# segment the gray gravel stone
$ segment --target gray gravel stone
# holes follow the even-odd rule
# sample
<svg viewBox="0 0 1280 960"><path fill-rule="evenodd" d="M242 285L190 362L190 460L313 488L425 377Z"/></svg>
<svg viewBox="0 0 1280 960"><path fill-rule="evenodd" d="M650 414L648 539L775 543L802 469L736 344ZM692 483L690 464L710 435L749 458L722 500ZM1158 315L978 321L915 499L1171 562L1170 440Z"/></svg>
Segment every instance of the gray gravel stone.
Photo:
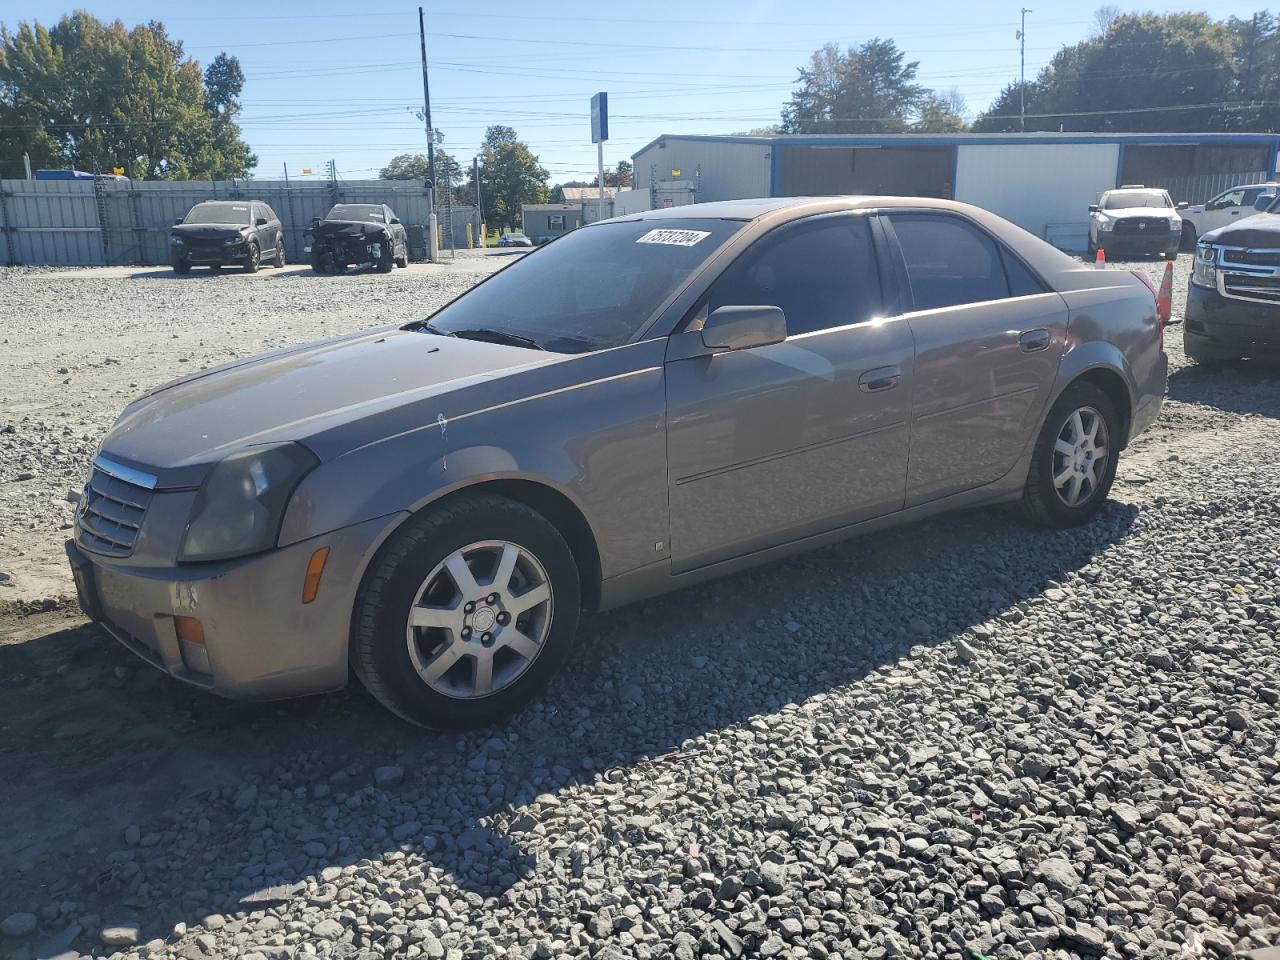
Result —
<svg viewBox="0 0 1280 960"><path fill-rule="evenodd" d="M0 932L11 937L20 937L28 935L36 929L37 919L33 913L19 912L8 915L0 924Z"/></svg>

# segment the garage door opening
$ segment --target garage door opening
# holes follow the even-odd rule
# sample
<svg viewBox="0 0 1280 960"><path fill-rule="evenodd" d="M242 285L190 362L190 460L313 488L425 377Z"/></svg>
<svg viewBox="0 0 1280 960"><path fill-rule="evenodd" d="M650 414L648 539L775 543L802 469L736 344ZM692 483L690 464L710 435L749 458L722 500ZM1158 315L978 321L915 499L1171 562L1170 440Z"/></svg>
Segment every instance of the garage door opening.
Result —
<svg viewBox="0 0 1280 960"><path fill-rule="evenodd" d="M779 153L779 173L778 196L840 195L875 195L947 198L952 197L955 148L950 146L928 147L872 146L847 147L800 146L776 146Z"/></svg>
<svg viewBox="0 0 1280 960"><path fill-rule="evenodd" d="M1140 184L1167 189L1175 202L1202 203L1224 190L1245 183L1264 182L1267 178L1269 148L1263 145L1247 144L1181 144L1129 145L1123 151L1120 183L1125 184Z"/></svg>

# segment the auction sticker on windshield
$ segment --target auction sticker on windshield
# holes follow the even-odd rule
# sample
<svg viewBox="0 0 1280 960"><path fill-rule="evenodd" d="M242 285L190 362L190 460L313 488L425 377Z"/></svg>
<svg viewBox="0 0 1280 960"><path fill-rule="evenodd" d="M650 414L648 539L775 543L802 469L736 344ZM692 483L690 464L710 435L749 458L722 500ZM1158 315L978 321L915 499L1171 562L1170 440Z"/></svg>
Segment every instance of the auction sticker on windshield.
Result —
<svg viewBox="0 0 1280 960"><path fill-rule="evenodd" d="M693 246L712 234L708 231L672 229L656 229L648 232L637 239L635 243L659 244L685 246Z"/></svg>

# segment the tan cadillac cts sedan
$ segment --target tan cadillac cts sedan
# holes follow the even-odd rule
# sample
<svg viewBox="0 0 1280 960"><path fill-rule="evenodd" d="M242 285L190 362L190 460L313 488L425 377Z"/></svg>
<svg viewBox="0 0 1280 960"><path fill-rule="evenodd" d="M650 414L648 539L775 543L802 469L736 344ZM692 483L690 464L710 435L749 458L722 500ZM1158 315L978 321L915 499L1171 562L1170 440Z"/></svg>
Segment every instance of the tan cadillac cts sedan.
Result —
<svg viewBox="0 0 1280 960"><path fill-rule="evenodd" d="M67 546L84 610L139 656L183 681L231 697L277 698L335 689L354 673L390 709L412 722L443 729L485 724L518 708L543 688L569 656L582 611L614 607L837 540L962 506L1018 500L1032 521L1056 527L1087 522L1106 500L1123 447L1158 415L1166 382L1163 324L1150 283L1128 271L1090 269L1000 218L961 203L907 198L847 197L710 202L591 224L515 262L426 319L241 360L164 385L129 405L102 443Z"/></svg>

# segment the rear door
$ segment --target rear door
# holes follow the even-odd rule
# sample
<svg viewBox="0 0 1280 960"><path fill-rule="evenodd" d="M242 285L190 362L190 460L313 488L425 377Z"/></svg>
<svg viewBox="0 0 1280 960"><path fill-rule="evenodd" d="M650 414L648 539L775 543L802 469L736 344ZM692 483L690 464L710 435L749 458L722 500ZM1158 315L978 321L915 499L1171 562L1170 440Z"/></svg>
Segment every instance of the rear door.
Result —
<svg viewBox="0 0 1280 960"><path fill-rule="evenodd" d="M886 214L886 233L896 241L912 298L908 322L915 339L915 386L913 395L909 465L905 502L908 507L991 483L1008 473L1037 430L1065 345L1068 313L1064 300L1050 290L1017 256L975 223L958 215L933 211Z"/></svg>
<svg viewBox="0 0 1280 960"><path fill-rule="evenodd" d="M911 333L904 319L883 319L881 280L870 219L864 215L838 214L811 218L778 228L756 242L725 269L693 316L724 305L769 305L782 307L789 331L785 342L735 351L707 352L697 330L672 336L666 367L672 569L683 571L901 509L904 494L913 353Z"/></svg>

